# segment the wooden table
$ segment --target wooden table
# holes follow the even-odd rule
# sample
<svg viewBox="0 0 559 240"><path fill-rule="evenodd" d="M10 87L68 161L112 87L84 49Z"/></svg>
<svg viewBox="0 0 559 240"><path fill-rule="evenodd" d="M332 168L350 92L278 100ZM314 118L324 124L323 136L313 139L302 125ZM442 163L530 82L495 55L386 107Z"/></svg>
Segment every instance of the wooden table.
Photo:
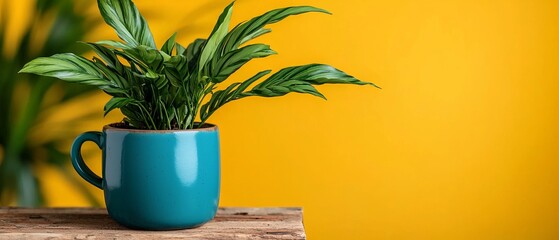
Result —
<svg viewBox="0 0 559 240"><path fill-rule="evenodd" d="M0 212L0 239L209 239L306 239L302 221L302 210L298 208L220 208L214 220L198 228L184 230L164 231L145 231L131 230L121 226L109 217L106 209L78 208L41 208L37 209L25 208L11 208L1 207Z"/></svg>

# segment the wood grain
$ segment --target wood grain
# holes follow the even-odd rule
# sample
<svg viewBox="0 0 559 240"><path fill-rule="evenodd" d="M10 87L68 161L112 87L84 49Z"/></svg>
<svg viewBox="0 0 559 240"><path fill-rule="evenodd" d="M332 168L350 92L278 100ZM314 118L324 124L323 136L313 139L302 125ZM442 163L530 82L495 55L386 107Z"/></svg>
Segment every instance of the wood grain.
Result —
<svg viewBox="0 0 559 240"><path fill-rule="evenodd" d="M214 220L200 227L192 229L168 231L148 231L130 230L120 225L109 217L106 209L94 208L42 208L38 209L22 208L10 208L2 207L0 211L0 239L143 239L202 239L206 240L229 239L306 239L302 219L302 210L298 208L220 208Z"/></svg>

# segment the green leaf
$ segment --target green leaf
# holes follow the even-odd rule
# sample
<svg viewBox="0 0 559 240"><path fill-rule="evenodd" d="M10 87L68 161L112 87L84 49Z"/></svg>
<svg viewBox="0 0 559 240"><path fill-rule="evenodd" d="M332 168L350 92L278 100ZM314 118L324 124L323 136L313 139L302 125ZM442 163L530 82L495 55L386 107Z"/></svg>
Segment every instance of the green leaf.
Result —
<svg viewBox="0 0 559 240"><path fill-rule="evenodd" d="M213 112L226 103L234 99L235 95L231 94L235 88L239 86L242 83L233 83L225 89L223 90L216 91L216 92L212 94L212 97L208 103L204 104L201 108L200 113L201 111L201 119L207 119Z"/></svg>
<svg viewBox="0 0 559 240"><path fill-rule="evenodd" d="M209 75L212 82L216 83L220 83L226 79L240 68L245 64L254 58L261 58L276 54L276 52L270 49L270 45L260 44L256 44L252 45L249 45L233 51L229 52L220 58L214 58L208 68L210 73Z"/></svg>
<svg viewBox="0 0 559 240"><path fill-rule="evenodd" d="M178 43L176 43L176 55L183 55L184 51L185 53L186 48L180 44Z"/></svg>
<svg viewBox="0 0 559 240"><path fill-rule="evenodd" d="M37 58L26 64L19 72L22 73L31 73L43 76L53 77L70 82L75 82L88 85L101 86L110 85L110 82L105 79L101 71L99 71L94 63L84 58L71 53L66 53L64 54L57 54L50 57L43 57Z"/></svg>
<svg viewBox="0 0 559 240"><path fill-rule="evenodd" d="M328 83L333 84L345 84L368 85L372 85L378 88L375 84L361 81L331 66L323 64L310 64L308 65L296 66L285 68L272 75L270 78L258 85L258 87L265 87L271 84L292 79L304 81L314 85L319 85Z"/></svg>
<svg viewBox="0 0 559 240"><path fill-rule="evenodd" d="M104 45L120 49L130 49L131 47L121 42L112 40L101 40L103 41L99 41L95 42L95 44L102 45Z"/></svg>
<svg viewBox="0 0 559 240"><path fill-rule="evenodd" d="M236 98L235 99L242 97L240 94L244 91L252 84L259 79L268 74L272 71L270 70L265 70L258 73L252 77L242 83L233 93L234 94Z"/></svg>
<svg viewBox="0 0 559 240"><path fill-rule="evenodd" d="M266 70L258 73L252 77L245 81L241 83L234 83L229 86L224 90L221 90L214 93L209 101L201 107L200 112L200 116L203 123L219 108L225 104L231 101L245 97L242 93L253 83L264 76L270 73L270 70Z"/></svg>
<svg viewBox="0 0 559 240"><path fill-rule="evenodd" d="M183 50L183 49L180 50L181 54L185 56L188 63L188 70L190 74L194 76L198 74L198 66L201 53L207 41L206 39L197 39L190 44L189 44L187 48ZM179 54L179 48L177 48L177 54Z"/></svg>
<svg viewBox="0 0 559 240"><path fill-rule="evenodd" d="M137 100L132 99L128 98L118 97L113 97L108 101L104 107L104 116L105 116L114 109L123 107L133 102L137 102Z"/></svg>
<svg viewBox="0 0 559 240"><path fill-rule="evenodd" d="M189 75L188 68L188 63L185 56L181 55L174 55L169 60L164 63L165 68L164 69L165 74L172 85L179 88L182 84L181 83L187 79Z"/></svg>
<svg viewBox="0 0 559 240"><path fill-rule="evenodd" d="M140 128L148 126L146 125L147 123L143 120L142 116L141 111L138 106L130 104L121 107L120 110L125 116L125 121L129 123L131 125L137 128Z"/></svg>
<svg viewBox="0 0 559 240"><path fill-rule="evenodd" d="M94 57L94 63L100 72L102 72L105 78L106 79L113 83L112 85L122 89L128 88L128 83L121 77L122 76L115 71L117 70L112 69L106 65L99 59L96 57Z"/></svg>
<svg viewBox="0 0 559 240"><path fill-rule="evenodd" d="M206 39L197 39L190 44L189 44L186 50L182 51L184 53L181 53L187 57L187 61L194 61L198 59L199 59L201 53L207 41Z"/></svg>
<svg viewBox="0 0 559 240"><path fill-rule="evenodd" d="M248 21L235 27L227 34L220 47L221 53L224 54L232 50L236 49L242 44L257 37L270 32L271 30L267 29L263 29L264 26L278 22L289 16L301 14L309 12L317 12L331 14L328 11L310 6L297 6L293 7L290 7L272 10L260 16L255 17Z"/></svg>
<svg viewBox="0 0 559 240"><path fill-rule="evenodd" d="M110 49L100 44L83 42L85 44L94 50L97 54L110 68L114 69L118 73L123 75L124 67L118 59L117 55Z"/></svg>
<svg viewBox="0 0 559 240"><path fill-rule="evenodd" d="M265 86L256 86L248 92L242 94L243 97L249 96L272 97L276 97L285 95L292 92L304 93L313 95L321 98L326 99L323 95L319 92L309 83L304 81L298 80L294 80L282 79L282 81L277 81L273 83L268 84Z"/></svg>
<svg viewBox="0 0 559 240"><path fill-rule="evenodd" d="M249 91L241 94L244 96L250 96L273 97L282 96L291 92L294 92L310 94L325 99L323 95L315 89L312 85L331 84L342 84L371 85L378 87L371 83L361 81L339 70L328 65L320 64L308 64L310 65L297 66L285 68L274 74L264 81L257 85Z"/></svg>
<svg viewBox="0 0 559 240"><path fill-rule="evenodd" d="M207 41L201 54L199 64L199 68L198 72L202 71L208 61L212 58L216 51L222 40L226 35L228 31L231 16L232 12L232 9L234 2L233 2L225 8L223 12L220 16L214 28Z"/></svg>
<svg viewBox="0 0 559 240"><path fill-rule="evenodd" d="M137 77L145 79L152 83L158 90L160 90L164 89L167 85L168 81L166 75L162 74L159 74L150 70L144 75L138 75Z"/></svg>
<svg viewBox="0 0 559 240"><path fill-rule="evenodd" d="M101 14L106 23L115 29L119 37L132 47L136 47L140 45L144 45L152 48L156 48L156 46L151 32L147 23L134 4L131 0L98 0L98 6Z"/></svg>
<svg viewBox="0 0 559 240"><path fill-rule="evenodd" d="M116 55L121 57L127 61L132 69L139 70L137 67L140 67L142 72L143 71L147 72L149 68L148 64L141 60L140 56L137 55L139 55L136 51L136 49L130 48L131 49L127 49L124 51L116 51L114 52Z"/></svg>
<svg viewBox="0 0 559 240"><path fill-rule="evenodd" d="M124 51L127 53L134 56L138 60L139 60L153 70L159 72L162 70L163 64L165 60L171 58L167 54L162 51L145 47L146 46L140 46L135 48L127 49Z"/></svg>
<svg viewBox="0 0 559 240"><path fill-rule="evenodd" d="M176 39L177 33L175 32L164 44L161 49L161 50L169 55L171 55L176 43Z"/></svg>
<svg viewBox="0 0 559 240"><path fill-rule="evenodd" d="M126 90L116 87L103 86L99 88L108 94L112 96L119 96L126 95L128 92Z"/></svg>

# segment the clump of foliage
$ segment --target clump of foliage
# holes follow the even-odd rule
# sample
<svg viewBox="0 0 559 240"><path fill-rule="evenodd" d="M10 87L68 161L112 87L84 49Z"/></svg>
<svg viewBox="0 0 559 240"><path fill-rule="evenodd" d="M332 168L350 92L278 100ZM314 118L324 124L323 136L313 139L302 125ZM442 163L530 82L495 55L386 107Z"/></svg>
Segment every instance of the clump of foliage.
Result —
<svg viewBox="0 0 559 240"><path fill-rule="evenodd" d="M339 84L376 85L361 81L333 67L322 64L313 64L284 68L271 75L264 80L258 81L272 72L269 70L262 71L242 82L236 82L221 90L216 90L219 85L250 60L277 54L266 44L246 44L251 40L272 31L265 27L289 16L310 12L329 13L325 10L308 6L289 7L274 10L237 25L229 30L233 4L228 5L220 16L213 30L207 39L197 39L186 47L176 42L176 33L167 40L159 50L156 45L147 23L131 0L98 0L98 7L106 23L112 27L124 42L114 41L102 41L94 43L85 43L99 55L91 60L71 53L57 54L50 57L38 58L28 63L20 72L29 73L58 78L67 81L96 86L112 96L105 106L105 114L118 107L125 116L124 120L129 126L140 129L188 129L200 127L215 111L228 102L252 96L269 97L281 96L293 92L310 94L318 97L325 98L313 85L334 83ZM198 114L201 123L195 124Z"/></svg>

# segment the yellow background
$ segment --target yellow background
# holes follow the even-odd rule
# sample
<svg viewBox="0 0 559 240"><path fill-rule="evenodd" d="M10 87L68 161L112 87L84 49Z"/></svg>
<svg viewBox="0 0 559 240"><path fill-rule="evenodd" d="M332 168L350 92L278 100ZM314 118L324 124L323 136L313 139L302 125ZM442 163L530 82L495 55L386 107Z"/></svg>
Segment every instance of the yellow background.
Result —
<svg viewBox="0 0 559 240"><path fill-rule="evenodd" d="M229 81L239 81L261 70L315 62L331 64L363 80L375 82L383 88L348 86L320 86L320 90L328 97L328 102L306 95L290 95L280 99L251 98L228 104L214 115L210 121L220 126L222 150L222 206L304 206L304 222L309 239L559 239L559 104L559 2L539 0L406 1L350 0L315 1L305 0L272 1L238 0L234 9L233 24L277 7L309 4L330 10L335 15L311 14L293 17L272 26L274 32L260 39L281 54L266 59L254 61ZM185 44L197 37L206 37L227 0L197 1L163 0L159 1L137 0L137 5L148 18L159 45L176 29L181 29L178 39ZM122 118L117 112L102 120L101 112L106 96L99 94L68 105L44 122L53 123L69 119L83 111L99 111L99 116L74 131L100 130L103 125ZM86 204L72 186L64 184L60 173L52 169L42 168L37 170L41 174L49 206L82 206ZM106 25L92 30L88 40L115 38L115 34ZM99 154L89 156L91 165L99 172L100 167ZM88 15L98 17L97 9L93 9ZM101 191L96 191L98 199L102 199Z"/></svg>

